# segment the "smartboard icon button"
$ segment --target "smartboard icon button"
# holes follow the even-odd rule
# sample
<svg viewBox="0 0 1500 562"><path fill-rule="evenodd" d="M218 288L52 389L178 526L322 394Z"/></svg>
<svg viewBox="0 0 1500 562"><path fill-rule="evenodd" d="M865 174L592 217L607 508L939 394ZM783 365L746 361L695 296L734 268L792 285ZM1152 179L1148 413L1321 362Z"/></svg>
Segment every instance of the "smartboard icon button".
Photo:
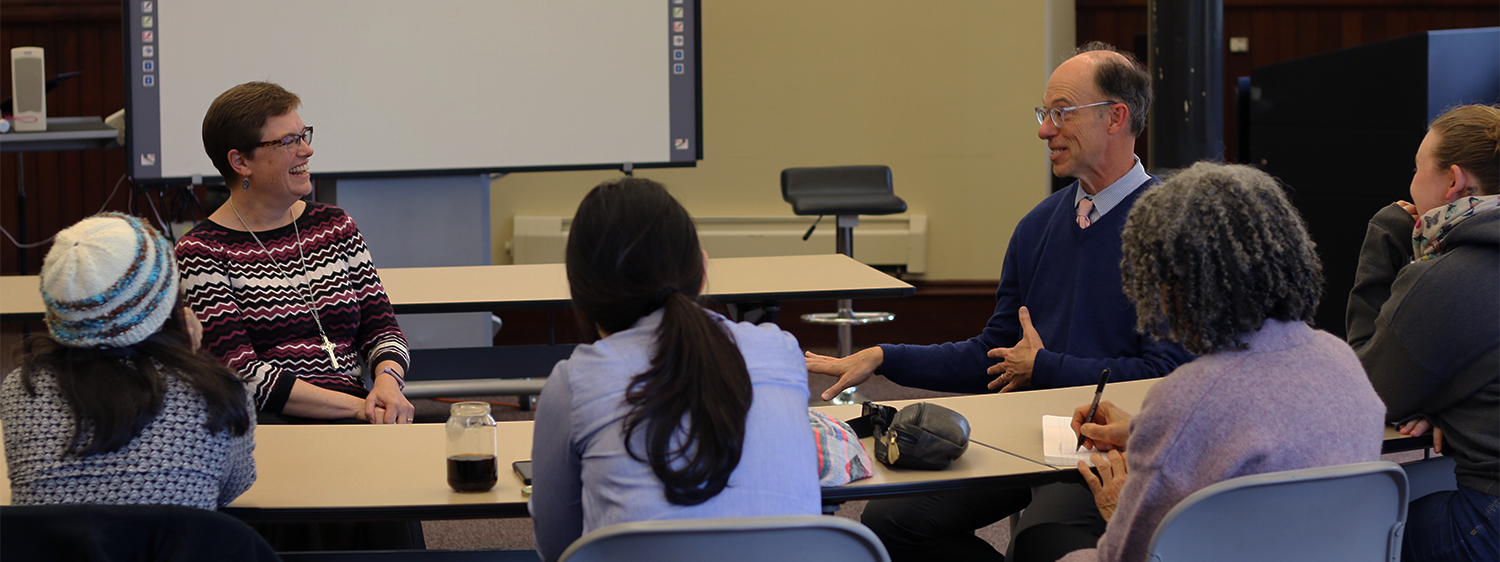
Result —
<svg viewBox="0 0 1500 562"><path fill-rule="evenodd" d="M156 166L156 153L142 153L140 156L140 162L142 166Z"/></svg>
<svg viewBox="0 0 1500 562"><path fill-rule="evenodd" d="M674 140L674 145L676 150L689 150L689 139L685 138L679 138Z"/></svg>

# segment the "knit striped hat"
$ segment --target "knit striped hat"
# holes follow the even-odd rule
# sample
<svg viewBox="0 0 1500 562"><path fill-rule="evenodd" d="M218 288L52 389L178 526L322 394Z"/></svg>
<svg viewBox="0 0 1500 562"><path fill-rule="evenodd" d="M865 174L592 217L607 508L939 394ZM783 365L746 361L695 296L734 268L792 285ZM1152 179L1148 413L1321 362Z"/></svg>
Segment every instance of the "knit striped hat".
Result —
<svg viewBox="0 0 1500 562"><path fill-rule="evenodd" d="M46 307L46 323L51 334L61 344L74 347L122 347L140 342L159 330L170 316L177 300L179 281L173 252L165 239L150 226L134 216L110 212L88 218L59 232L42 265L41 290Z"/></svg>

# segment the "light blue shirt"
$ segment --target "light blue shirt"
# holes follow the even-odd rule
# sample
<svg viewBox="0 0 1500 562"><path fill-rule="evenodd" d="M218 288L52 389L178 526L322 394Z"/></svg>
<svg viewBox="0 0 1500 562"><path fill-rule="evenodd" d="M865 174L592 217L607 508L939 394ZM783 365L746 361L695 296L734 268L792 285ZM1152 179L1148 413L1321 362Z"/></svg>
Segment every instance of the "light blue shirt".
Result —
<svg viewBox="0 0 1500 562"><path fill-rule="evenodd" d="M1144 170L1138 156L1134 156L1134 165L1126 174L1109 186L1092 196L1094 206L1089 215L1090 222L1096 222L1147 181L1150 176ZM1074 203L1075 215L1079 203L1087 194L1080 186L1075 192L1075 199Z"/></svg>
<svg viewBox="0 0 1500 562"><path fill-rule="evenodd" d="M753 391L740 460L723 492L696 506L673 505L666 500L662 484L648 464L631 457L622 438L623 419L630 409L624 398L631 379L649 368L663 314L660 309L640 319L635 326L576 349L570 358L556 365L537 404L533 441L533 492L529 504L538 551L543 560L556 560L578 536L598 528L621 522L661 519L807 514L821 514L821 492L818 481L817 449L806 409L809 396L805 361L795 338L771 324L732 323L719 315L705 311L730 332L748 368ZM633 450L644 457L644 426L633 435Z"/></svg>

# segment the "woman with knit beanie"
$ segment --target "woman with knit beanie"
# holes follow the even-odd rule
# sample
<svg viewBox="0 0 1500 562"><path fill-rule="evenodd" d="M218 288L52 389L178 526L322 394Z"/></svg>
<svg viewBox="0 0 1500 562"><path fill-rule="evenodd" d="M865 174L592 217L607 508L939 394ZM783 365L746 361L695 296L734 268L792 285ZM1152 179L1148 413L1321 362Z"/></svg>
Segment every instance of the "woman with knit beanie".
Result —
<svg viewBox="0 0 1500 562"><path fill-rule="evenodd" d="M195 316L180 303L178 273L169 243L137 217L105 212L59 232L43 263L40 279L48 333L32 336L22 347L22 365L0 383L0 413L13 502L17 505L56 504L167 504L214 509L229 503L252 485L255 478L253 427L250 402L238 377L210 357L196 353L200 331Z"/></svg>

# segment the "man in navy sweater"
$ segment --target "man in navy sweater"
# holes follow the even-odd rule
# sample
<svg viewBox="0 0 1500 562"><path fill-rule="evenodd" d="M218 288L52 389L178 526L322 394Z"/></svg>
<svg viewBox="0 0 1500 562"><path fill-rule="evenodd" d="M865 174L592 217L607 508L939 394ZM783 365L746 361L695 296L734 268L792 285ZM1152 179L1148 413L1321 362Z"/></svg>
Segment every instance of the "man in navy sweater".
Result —
<svg viewBox="0 0 1500 562"><path fill-rule="evenodd" d="M1132 149L1144 127L1151 98L1150 77L1133 58L1103 43L1090 43L1055 70L1047 83L1043 107L1037 109L1040 138L1047 142L1054 175L1079 180L1046 198L1020 221L1006 250L994 314L981 334L966 341L925 346L882 344L839 359L807 353L808 371L840 377L822 396L826 400L878 373L901 385L950 392L1010 391L1096 384L1103 368L1111 369L1111 382L1161 377L1192 357L1178 345L1157 341L1135 332L1137 318L1121 287L1121 233L1129 210L1142 191L1160 181L1146 173ZM950 559L983 560L1004 558L973 532L1029 505L1021 526L1051 521L1104 530L1090 491L1079 484L1057 484L1030 490L1000 490L869 502L862 520L883 539L893 559Z"/></svg>

